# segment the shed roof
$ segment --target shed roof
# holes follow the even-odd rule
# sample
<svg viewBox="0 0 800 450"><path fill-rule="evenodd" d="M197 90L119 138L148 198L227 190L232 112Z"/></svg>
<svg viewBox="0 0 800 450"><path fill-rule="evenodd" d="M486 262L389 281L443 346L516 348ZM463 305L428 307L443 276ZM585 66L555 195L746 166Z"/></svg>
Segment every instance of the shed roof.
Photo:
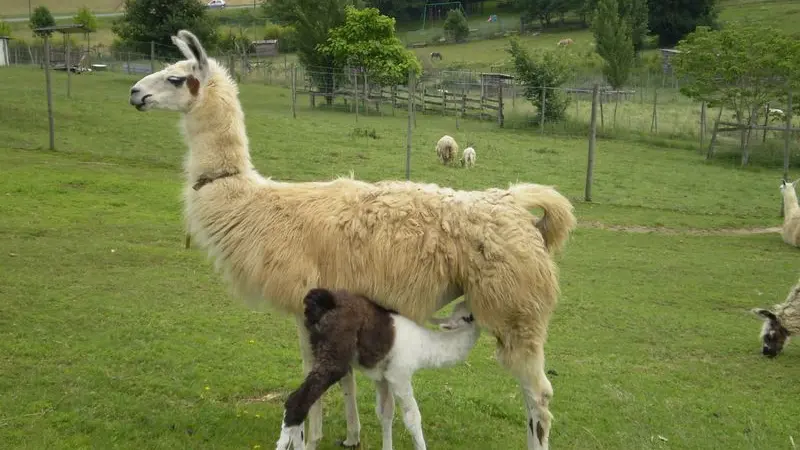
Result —
<svg viewBox="0 0 800 450"><path fill-rule="evenodd" d="M59 25L37 28L33 30L36 32L51 32L55 31L64 34L84 33L88 31L83 24L67 24L65 25Z"/></svg>

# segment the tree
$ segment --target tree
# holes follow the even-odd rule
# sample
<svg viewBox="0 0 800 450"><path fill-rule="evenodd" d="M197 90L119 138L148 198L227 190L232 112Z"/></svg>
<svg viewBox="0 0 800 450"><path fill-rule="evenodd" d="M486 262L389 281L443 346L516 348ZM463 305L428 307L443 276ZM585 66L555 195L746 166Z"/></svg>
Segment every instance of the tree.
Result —
<svg viewBox="0 0 800 450"><path fill-rule="evenodd" d="M4 21L0 20L0 36L9 37L10 37L12 33L12 29L9 23L8 23Z"/></svg>
<svg viewBox="0 0 800 450"><path fill-rule="evenodd" d="M649 0L649 27L651 31L659 36L659 45L663 47L671 47L699 26L715 26L718 14L718 0Z"/></svg>
<svg viewBox="0 0 800 450"><path fill-rule="evenodd" d="M607 81L615 90L621 88L628 81L634 60L634 49L630 22L618 14L619 9L617 0L599 0L593 23L592 29L596 42L596 51L604 60L603 73Z"/></svg>
<svg viewBox="0 0 800 450"><path fill-rule="evenodd" d="M446 35L456 42L461 42L465 40L469 34L469 24L461 9L451 9L448 13L445 21L443 27Z"/></svg>
<svg viewBox="0 0 800 450"><path fill-rule="evenodd" d="M569 76L571 64L566 58L565 53L558 51L548 50L537 52L537 57L532 57L521 45L517 38L510 38L509 46L506 50L512 58L517 76L524 86L524 95L542 114L543 109L546 121L559 121L564 119L569 100L560 90L554 89L564 84ZM546 93L545 106L541 102L543 88L550 88Z"/></svg>
<svg viewBox="0 0 800 450"><path fill-rule="evenodd" d="M643 49L648 30L649 17L647 0L619 0L618 9L619 15L626 19L630 27L632 43L636 52Z"/></svg>
<svg viewBox="0 0 800 450"><path fill-rule="evenodd" d="M682 93L694 99L707 102L712 107L716 105L732 110L741 126L752 124L769 101L783 98L789 86L800 87L800 44L790 36L768 26L731 23L721 30L715 31L708 27L699 27L676 46L680 53L673 57L672 64L677 75L684 80L681 89ZM742 128L741 144L743 152L742 163L746 165L748 156L745 151L749 134Z"/></svg>
<svg viewBox="0 0 800 450"><path fill-rule="evenodd" d="M56 24L55 20L50 11L46 6L37 6L33 11L30 19L29 26L32 30L39 28L55 26ZM38 36L42 37L46 35L48 36L52 34L52 32L38 32L34 31L34 36Z"/></svg>
<svg viewBox="0 0 800 450"><path fill-rule="evenodd" d="M333 58L337 66L363 67L372 80L382 85L391 85L404 84L411 70L418 75L421 71L421 66L415 55L406 49L402 42L395 36L395 19L380 14L377 8L367 8L360 10L348 5L345 10L346 17L344 24L331 30L327 42L318 47L319 52Z"/></svg>
<svg viewBox="0 0 800 450"><path fill-rule="evenodd" d="M97 21L96 17L88 7L84 6L79 9L77 13L73 18L74 23L83 25L86 32L95 32L97 29Z"/></svg>
<svg viewBox="0 0 800 450"><path fill-rule="evenodd" d="M171 43L171 36L175 35L180 29L189 29L196 35L206 49L214 50L218 42L217 26L214 20L208 16L204 4L196 0L124 0L124 15L112 24L112 30L120 39L122 45L131 50L143 53L149 53L151 42L155 42L160 48L170 52L175 55L180 55L179 50Z"/></svg>
<svg viewBox="0 0 800 450"><path fill-rule="evenodd" d="M338 72L343 66L330 54L323 53L318 50L318 46L326 44L330 30L344 24L345 20L345 8L349 5L355 5L355 0L266 0L263 4L267 17L272 21L281 25L291 25L295 30L298 59L311 75L312 82L325 93L333 93L336 77L342 75ZM332 104L333 96L326 96L327 104Z"/></svg>
<svg viewBox="0 0 800 450"><path fill-rule="evenodd" d="M569 0L516 0L516 4L520 11L524 22L531 22L535 20L539 20L543 28L549 27L554 16L567 12Z"/></svg>

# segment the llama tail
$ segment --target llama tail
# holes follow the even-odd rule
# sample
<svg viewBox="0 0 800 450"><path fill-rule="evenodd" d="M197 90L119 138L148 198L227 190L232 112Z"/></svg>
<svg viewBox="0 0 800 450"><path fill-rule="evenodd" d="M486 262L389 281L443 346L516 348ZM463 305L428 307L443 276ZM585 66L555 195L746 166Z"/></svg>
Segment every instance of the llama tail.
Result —
<svg viewBox="0 0 800 450"><path fill-rule="evenodd" d="M521 205L527 209L540 208L544 211L543 217L534 224L542 234L549 252L553 253L560 250L566 242L571 231L575 228L577 223L574 213L574 207L568 199L550 186L528 183L510 184L508 191L512 198L514 203Z"/></svg>
<svg viewBox="0 0 800 450"><path fill-rule="evenodd" d="M309 325L313 325L319 322L325 314L336 308L335 298L334 294L329 290L320 288L314 288L307 293L304 299L304 313L306 321Z"/></svg>

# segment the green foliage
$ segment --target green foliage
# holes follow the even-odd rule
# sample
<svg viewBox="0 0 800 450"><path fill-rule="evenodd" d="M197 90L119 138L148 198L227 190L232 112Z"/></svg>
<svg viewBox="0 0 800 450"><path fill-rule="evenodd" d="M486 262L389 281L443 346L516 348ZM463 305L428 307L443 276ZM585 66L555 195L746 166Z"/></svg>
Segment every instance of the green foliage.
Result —
<svg viewBox="0 0 800 450"><path fill-rule="evenodd" d="M619 15L619 5L617 0L599 0L592 26L592 30L596 41L596 51L604 60L603 73L610 85L615 89L621 88L628 81L635 57L630 21L626 17Z"/></svg>
<svg viewBox="0 0 800 450"><path fill-rule="evenodd" d="M88 7L84 6L79 9L77 13L73 18L73 22L77 24L82 24L87 32L95 32L98 27L96 16Z"/></svg>
<svg viewBox="0 0 800 450"><path fill-rule="evenodd" d="M208 16L204 4L196 0L124 0L124 15L113 23L112 29L119 38L121 45L130 50L149 54L151 41L156 43L160 52L168 52L174 55L180 55L179 51L171 41L171 36L175 34L181 29L187 29L193 32L207 50L214 50L218 43L218 37L216 23L212 18Z"/></svg>
<svg viewBox="0 0 800 450"><path fill-rule="evenodd" d="M331 30L345 23L345 8L354 4L354 0L266 0L263 4L265 14L272 22L287 26L292 26L296 32L295 42L299 62L306 67L314 84L323 92L333 92L337 71L343 64L337 61L332 54L319 52L319 46L326 44ZM328 104L332 103L332 97L327 97Z"/></svg>
<svg viewBox="0 0 800 450"><path fill-rule="evenodd" d="M538 52L536 57L532 57L521 45L517 38L510 38L507 50L513 61L518 79L522 81L524 88L524 95L541 112L543 108L541 100L543 87L547 88L544 112L546 121L559 121L565 118L566 109L569 104L569 99L561 90L553 89L561 86L567 81L571 65L564 52L549 50Z"/></svg>
<svg viewBox="0 0 800 450"><path fill-rule="evenodd" d="M230 30L222 35L219 40L218 47L219 50L226 53L244 54L249 48L251 43L250 37L246 35L242 29L237 29L236 31Z"/></svg>
<svg viewBox="0 0 800 450"><path fill-rule="evenodd" d="M456 42L463 42L468 36L470 31L468 22L462 11L459 9L451 9L448 13L443 26L444 32L449 39Z"/></svg>
<svg viewBox="0 0 800 450"><path fill-rule="evenodd" d="M296 40L297 38L297 34L294 27L275 24L269 24L265 27L264 34L264 39L277 39L280 52L293 52L297 50Z"/></svg>
<svg viewBox="0 0 800 450"><path fill-rule="evenodd" d="M800 86L800 43L776 29L762 25L745 25L733 22L721 30L715 31L707 27L700 27L680 42L677 48L681 53L672 58L672 62L677 74L684 79L681 89L682 93L696 100L708 102L710 106L721 105L734 111L739 122L748 122L769 101L781 98L787 90L787 84Z"/></svg>
<svg viewBox="0 0 800 450"><path fill-rule="evenodd" d="M689 33L693 31L699 26L715 26L718 15L718 0L649 0L649 27L651 31L659 36L659 45L663 47L671 47Z"/></svg>
<svg viewBox="0 0 800 450"><path fill-rule="evenodd" d="M333 58L337 67L364 67L371 79L379 84L386 85L405 84L410 70L419 75L421 66L415 55L407 49L395 35L395 19L383 15L375 8L367 8L359 10L348 5L345 10L346 17L343 25L330 30L328 41L317 48L320 52Z"/></svg>
<svg viewBox="0 0 800 450"><path fill-rule="evenodd" d="M12 29L10 24L4 21L0 20L0 36L4 36L9 37L12 35Z"/></svg>
<svg viewBox="0 0 800 450"><path fill-rule="evenodd" d="M54 26L56 25L55 20L49 9L45 6L37 6L33 11L29 23L29 27L33 30L38 28ZM52 34L52 32L43 32L39 33L34 31L34 36L43 36Z"/></svg>
<svg viewBox="0 0 800 450"><path fill-rule="evenodd" d="M649 17L647 0L619 0L618 7L619 15L627 21L630 27L631 37L634 48L637 52L643 49L644 47L648 32L648 23Z"/></svg>
<svg viewBox="0 0 800 450"><path fill-rule="evenodd" d="M516 7L521 11L522 19L526 22L531 22L537 19L544 28L549 27L556 16L562 16L571 10L577 10L580 5L580 1L568 0L516 0Z"/></svg>

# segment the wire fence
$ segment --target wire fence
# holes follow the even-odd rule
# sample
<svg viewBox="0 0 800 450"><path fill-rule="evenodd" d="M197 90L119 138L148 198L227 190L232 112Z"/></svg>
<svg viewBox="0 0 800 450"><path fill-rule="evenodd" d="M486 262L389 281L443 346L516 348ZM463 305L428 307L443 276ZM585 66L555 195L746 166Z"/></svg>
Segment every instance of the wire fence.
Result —
<svg viewBox="0 0 800 450"><path fill-rule="evenodd" d="M747 128L747 146L743 147L743 129L729 126L715 127L718 122L727 122L731 113L691 100L680 93L678 79L664 71L642 70L634 73L626 87L617 90L605 85L602 74L598 72L576 72L561 86L526 86L511 74L470 70L429 69L412 81L388 85L379 83L359 68L302 67L292 55L258 56L251 53L227 52L210 55L227 67L238 82L279 86L292 90L292 114L297 115L298 106L306 103L308 108L331 108L352 112L356 121L360 115L396 115L407 110L410 102L415 114L433 114L450 117L456 130L469 127L470 120L492 121L505 128L534 128L545 134L586 134L590 130L593 85L598 85L597 134L601 137L643 137L652 141L679 140L683 146L691 145L708 158L735 155L746 152L757 160L766 160L782 163L786 152L786 133L778 130L786 122L766 113L758 114L752 125L772 127L757 131L758 139L751 139L753 128ZM150 53L122 51L96 46L89 49L79 46L70 52L70 65L74 72L105 71L144 76L177 60L153 42ZM40 46L26 45L9 49L9 64L43 66L44 52ZM54 68L66 70L67 47L52 48L51 63ZM800 156L800 144L797 131L791 128L788 151L793 160ZM788 112L787 105L772 101L768 107Z"/></svg>

